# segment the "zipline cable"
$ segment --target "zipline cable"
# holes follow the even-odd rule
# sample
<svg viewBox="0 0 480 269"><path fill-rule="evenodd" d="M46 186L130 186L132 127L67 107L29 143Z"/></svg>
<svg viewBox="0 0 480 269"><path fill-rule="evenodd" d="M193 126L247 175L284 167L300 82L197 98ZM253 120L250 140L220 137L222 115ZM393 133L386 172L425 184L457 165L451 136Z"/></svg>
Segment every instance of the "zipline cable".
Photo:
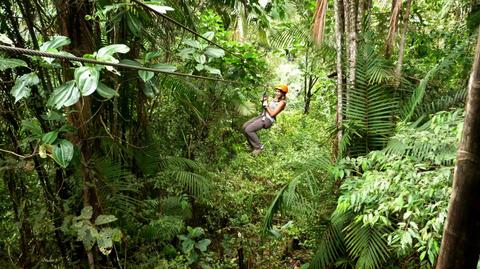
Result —
<svg viewBox="0 0 480 269"><path fill-rule="evenodd" d="M245 62L247 61L241 56L227 49L215 42L214 42L203 36L197 32L191 29L177 21L169 17L149 6L148 5L137 0L132 0L132 2L134 2L146 9L150 10L151 11L165 19L173 23L189 32L202 39L213 45L214 45L222 49L228 53L236 57Z"/></svg>
<svg viewBox="0 0 480 269"><path fill-rule="evenodd" d="M13 54L19 54L26 55L37 56L75 61L116 67L122 68L148 71L156 73L161 73L170 75L181 76L199 79L224 82L241 85L241 82L217 78L194 75L184 73L174 72L165 71L160 69L152 68L141 66L137 66L125 64L108 62L100 61L93 59L79 57L73 56L63 55L35 50L28 49L15 47L11 47L3 45L0 45L0 51L9 52Z"/></svg>

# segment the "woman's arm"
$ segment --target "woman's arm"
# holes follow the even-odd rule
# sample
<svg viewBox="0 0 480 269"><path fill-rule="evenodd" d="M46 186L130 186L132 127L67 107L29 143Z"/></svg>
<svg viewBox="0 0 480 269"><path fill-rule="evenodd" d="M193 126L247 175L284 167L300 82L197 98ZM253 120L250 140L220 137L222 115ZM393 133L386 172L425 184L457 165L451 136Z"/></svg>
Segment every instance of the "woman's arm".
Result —
<svg viewBox="0 0 480 269"><path fill-rule="evenodd" d="M267 106L265 108L268 113L271 117L275 117L285 108L286 104L287 103L283 100L282 99L279 103L279 105L274 109L273 110L271 109Z"/></svg>

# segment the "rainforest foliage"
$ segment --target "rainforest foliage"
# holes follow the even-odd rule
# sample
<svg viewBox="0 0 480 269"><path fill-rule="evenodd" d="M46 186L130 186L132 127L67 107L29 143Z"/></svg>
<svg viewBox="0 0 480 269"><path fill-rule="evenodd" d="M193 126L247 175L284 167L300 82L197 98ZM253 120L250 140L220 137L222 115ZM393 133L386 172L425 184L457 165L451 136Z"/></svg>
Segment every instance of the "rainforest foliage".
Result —
<svg viewBox="0 0 480 269"><path fill-rule="evenodd" d="M0 268L398 268L435 268L452 187L457 148L463 130L464 108L479 23L479 1L267 0L223 1L168 0L142 1L132 0L0 0L0 254ZM261 94L273 95L273 86L280 83L289 84L287 106L270 129L258 132L265 147L260 156L251 155L241 128L244 122L261 112ZM18 52L18 47L56 56Z"/></svg>

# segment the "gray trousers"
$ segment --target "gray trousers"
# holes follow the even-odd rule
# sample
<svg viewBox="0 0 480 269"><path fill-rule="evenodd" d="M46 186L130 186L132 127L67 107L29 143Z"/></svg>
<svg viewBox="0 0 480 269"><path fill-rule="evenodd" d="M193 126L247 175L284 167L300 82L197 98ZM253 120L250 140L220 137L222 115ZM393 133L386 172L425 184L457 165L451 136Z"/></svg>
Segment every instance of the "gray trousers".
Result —
<svg viewBox="0 0 480 269"><path fill-rule="evenodd" d="M257 149L261 149L262 145L256 132L262 129L263 128L267 129L271 127L272 123L268 118L262 119L264 117L260 115L260 116L251 119L244 124L242 128L245 135L249 144L254 150Z"/></svg>

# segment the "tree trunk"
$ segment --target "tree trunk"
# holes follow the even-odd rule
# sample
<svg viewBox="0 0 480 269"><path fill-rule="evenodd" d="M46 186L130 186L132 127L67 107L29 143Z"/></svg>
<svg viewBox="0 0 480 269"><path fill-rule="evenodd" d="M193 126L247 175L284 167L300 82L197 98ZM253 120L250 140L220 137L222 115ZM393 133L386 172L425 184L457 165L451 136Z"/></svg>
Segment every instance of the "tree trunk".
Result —
<svg viewBox="0 0 480 269"><path fill-rule="evenodd" d="M344 31L343 0L334 0L335 24L335 39L336 41L335 46L337 55L336 60L337 84L337 102L336 109L337 143L337 150L336 154L338 157L338 151L340 143L342 139L342 132L341 128L343 119L343 96L344 92L343 71L343 37Z"/></svg>
<svg viewBox="0 0 480 269"><path fill-rule="evenodd" d="M466 105L466 113L463 132L457 155L452 194L451 195L447 219L445 224L439 257L437 263L436 269L463 269L476 268L479 257L480 249L480 197L477 192L480 188L480 169L478 169L480 161L480 122L480 34L477 39L477 43L473 69L470 79L468 97Z"/></svg>
<svg viewBox="0 0 480 269"><path fill-rule="evenodd" d="M399 52L398 59L395 70L395 88L398 88L400 83L400 79L402 72L403 63L405 47L406 37L407 29L408 31L409 18L411 3L412 0L407 0L404 17L403 20L403 24L401 32L401 39L399 48Z"/></svg>
<svg viewBox="0 0 480 269"><path fill-rule="evenodd" d="M402 3L402 0L394 0L392 3L391 15L390 20L389 30L387 38L386 45L385 56L387 59L390 58L392 50L394 45L395 37L397 31L398 21Z"/></svg>
<svg viewBox="0 0 480 269"><path fill-rule="evenodd" d="M95 182L91 170L91 159L96 146L97 141L90 139L91 133L95 131L94 120L92 114L92 100L90 96L86 96L81 98L72 108L79 112L69 113L69 122L78 130L76 136L71 137L80 149L81 166L80 171L83 181L83 206L93 206L95 215L100 214L101 210L95 188ZM56 4L58 14L60 33L65 36L69 37L72 43L69 47L72 52L77 55L81 55L87 53L92 53L96 48L96 40L94 32L95 27L92 22L85 19L86 15L94 14L93 3L85 0L78 1L60 0ZM86 251L88 262L90 269L94 269L95 265L94 256L92 250ZM72 80L72 74L65 67L64 81Z"/></svg>

